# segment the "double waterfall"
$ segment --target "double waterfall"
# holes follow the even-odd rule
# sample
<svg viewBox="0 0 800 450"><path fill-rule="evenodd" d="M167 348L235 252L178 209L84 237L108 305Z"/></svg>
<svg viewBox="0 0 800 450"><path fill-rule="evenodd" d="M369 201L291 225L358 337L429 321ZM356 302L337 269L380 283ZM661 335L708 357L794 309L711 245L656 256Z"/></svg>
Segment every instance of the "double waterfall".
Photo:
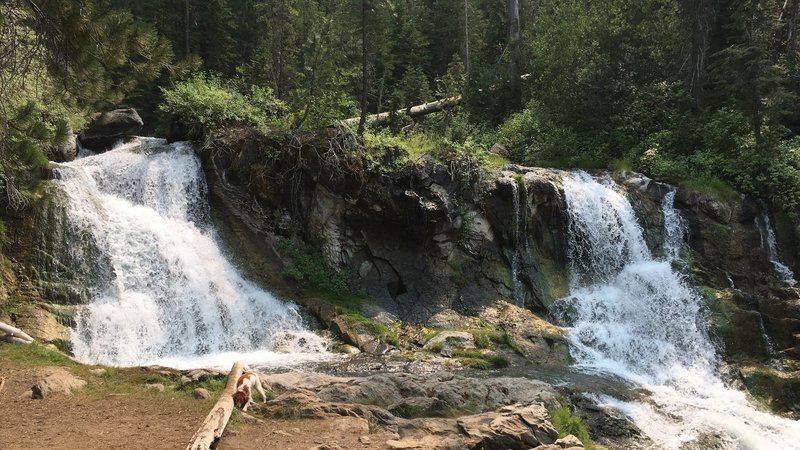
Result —
<svg viewBox="0 0 800 450"><path fill-rule="evenodd" d="M765 413L749 403L744 393L726 386L720 376L720 360L706 331L703 299L673 266L679 258L684 233L682 220L673 205L674 192L667 194L662 204L664 216L664 257L655 257L648 248L632 206L619 186L609 179L596 179L582 172L564 174L563 186L569 220L570 295L559 301L558 315L569 330L573 355L580 369L616 375L643 387L653 394L643 401L624 401L606 396L598 396L597 401L624 411L659 447L674 449L707 436L720 435L722 448L771 449L800 449L800 423Z"/></svg>
<svg viewBox="0 0 800 450"><path fill-rule="evenodd" d="M91 286L92 300L78 317L72 338L75 356L82 361L121 366L160 364L176 367L229 366L234 359L244 359L251 363L288 365L326 356L324 341L306 328L295 308L282 302L243 278L225 257L214 237L207 218L206 187L198 159L187 144L168 145L161 140L142 138L111 151L55 166L55 178L67 199L67 230L76 242L87 240L100 251L111 268Z"/></svg>
<svg viewBox="0 0 800 450"><path fill-rule="evenodd" d="M279 300L242 277L221 251L210 223L206 187L198 159L188 145L141 138L105 153L54 166L55 181L66 199L67 220L62 227L75 243L71 258L102 267L89 286L91 300L77 317L72 339L76 357L81 361L121 366L159 364L175 367L224 366L239 358L257 365L287 365L328 358L324 340L306 328L296 308ZM800 448L800 424L771 415L750 404L744 392L728 387L720 376L720 359L706 329L707 312L702 298L680 271L686 225L673 204L675 191L667 193L662 203L664 217L663 254L655 255L646 244L644 232L623 189L607 177L595 178L583 172L563 172L563 189L568 218L569 294L554 305L554 315L568 328L574 358L579 369L620 377L650 393L635 402L596 394L596 402L616 408L631 417L658 448L677 449L714 435L721 448L773 449ZM519 187L514 182L515 241L520 239ZM770 224L765 221L765 246L779 263ZM98 259L89 262L80 249L89 246ZM515 253L513 264L518 271L521 256ZM794 281L792 274L785 273L786 282Z"/></svg>

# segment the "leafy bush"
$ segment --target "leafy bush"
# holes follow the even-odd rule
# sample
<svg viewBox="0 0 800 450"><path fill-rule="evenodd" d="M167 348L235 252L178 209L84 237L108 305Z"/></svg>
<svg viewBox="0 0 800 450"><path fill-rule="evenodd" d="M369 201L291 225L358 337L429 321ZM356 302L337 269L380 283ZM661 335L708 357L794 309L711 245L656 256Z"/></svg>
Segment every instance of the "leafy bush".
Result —
<svg viewBox="0 0 800 450"><path fill-rule="evenodd" d="M170 116L184 127L190 137L204 137L227 123L243 123L261 128L265 127L285 112L286 108L282 102L274 97L271 89L252 86L246 89L238 87L235 82L222 80L217 76L196 75L190 79L176 83L174 87L168 89L162 88L165 102L159 107L160 111Z"/></svg>

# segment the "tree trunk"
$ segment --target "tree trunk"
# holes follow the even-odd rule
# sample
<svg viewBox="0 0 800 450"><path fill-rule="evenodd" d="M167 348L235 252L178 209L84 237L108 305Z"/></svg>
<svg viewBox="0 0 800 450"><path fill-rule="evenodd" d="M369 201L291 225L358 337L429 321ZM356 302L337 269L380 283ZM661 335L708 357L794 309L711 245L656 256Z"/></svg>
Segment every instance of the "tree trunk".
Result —
<svg viewBox="0 0 800 450"><path fill-rule="evenodd" d="M800 0L791 0L788 12L788 33L786 47L786 63L790 88L794 91L798 86L797 55L797 29L798 15L800 12Z"/></svg>
<svg viewBox="0 0 800 450"><path fill-rule="evenodd" d="M228 377L226 386L218 400L198 430L193 437L191 443L187 446L186 450L209 450L216 447L231 415L234 405L232 397L236 390L238 380L241 376L244 369L244 362L238 361L233 365Z"/></svg>
<svg viewBox="0 0 800 450"><path fill-rule="evenodd" d="M413 118L426 115L431 113L438 112L457 105L461 102L461 96L456 96L403 109L391 112L387 112L378 114L374 114L367 117L355 117L344 120L342 124L350 126L360 124L363 119L365 124L374 125L379 125L387 123L390 119L392 115L399 115L406 114Z"/></svg>
<svg viewBox="0 0 800 450"><path fill-rule="evenodd" d="M685 28L689 42L687 59L686 82L695 103L698 107L702 106L704 98L704 90L707 55L710 35L715 13L714 0L681 0L684 16Z"/></svg>
<svg viewBox="0 0 800 450"><path fill-rule="evenodd" d="M367 20L366 16L367 12L367 0L361 0L361 20L362 42L362 77L361 90L361 114L357 132L358 136L363 136L366 122L367 112L367 41L366 30Z"/></svg>
<svg viewBox="0 0 800 450"><path fill-rule="evenodd" d="M519 5L519 0L508 0L507 6L508 20L508 36L509 58L510 106L511 110L515 111L521 108L521 94L519 72L519 38L520 28Z"/></svg>
<svg viewBox="0 0 800 450"><path fill-rule="evenodd" d="M184 31L185 57L188 58L190 54L190 0L185 0L185 29Z"/></svg>
<svg viewBox="0 0 800 450"><path fill-rule="evenodd" d="M4 323L0 321L0 332L8 334L11 338L16 339L12 342L23 343L30 343L35 340L30 336L21 330L17 328ZM17 342L16 340L22 341L24 342Z"/></svg>
<svg viewBox="0 0 800 450"><path fill-rule="evenodd" d="M464 64L466 79L469 80L470 68L470 59L469 36L469 17L468 0L464 0L464 9L465 45L465 53Z"/></svg>

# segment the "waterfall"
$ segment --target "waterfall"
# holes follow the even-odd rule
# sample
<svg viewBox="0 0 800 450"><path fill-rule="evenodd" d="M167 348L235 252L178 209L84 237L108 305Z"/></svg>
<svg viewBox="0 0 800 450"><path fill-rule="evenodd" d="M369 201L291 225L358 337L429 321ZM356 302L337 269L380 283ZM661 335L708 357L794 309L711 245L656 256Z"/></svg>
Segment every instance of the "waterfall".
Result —
<svg viewBox="0 0 800 450"><path fill-rule="evenodd" d="M768 258L773 267L773 271L780 281L789 286L795 286L797 282L792 271L781 259L777 244L775 233L770 221L768 209L762 204L763 208L762 213L755 220L761 236L762 246L767 252Z"/></svg>
<svg viewBox="0 0 800 450"><path fill-rule="evenodd" d="M103 254L110 268L91 285L92 300L77 317L72 339L75 356L81 361L119 366L159 364L177 367L224 366L239 358L251 363L295 363L326 356L324 341L306 328L295 307L282 302L243 278L225 257L214 238L207 219L206 187L199 162L187 143L168 145L162 140L141 138L108 152L57 165L54 170L55 183L65 194L69 230L77 246L89 239Z"/></svg>
<svg viewBox="0 0 800 450"><path fill-rule="evenodd" d="M680 260L683 243L687 228L684 219L674 207L674 201L677 190L672 188L663 198L661 203L664 221L663 238L663 247L666 258L670 261Z"/></svg>
<svg viewBox="0 0 800 450"><path fill-rule="evenodd" d="M583 172L564 174L563 186L569 222L570 295L557 302L555 314L568 326L572 352L579 368L617 375L641 386L652 393L646 401L623 401L607 396L599 397L601 403L615 407L629 415L647 435L663 448L677 449L710 433L721 435L726 448L769 449L800 448L800 426L795 422L762 412L748 402L744 393L725 386L719 375L719 359L705 329L703 302L684 277L672 269L669 259L659 260L651 255L631 205L620 188L608 178L597 180ZM665 235L676 236L681 233L679 220L665 220Z"/></svg>
<svg viewBox="0 0 800 450"><path fill-rule="evenodd" d="M513 220L513 238L514 252L512 256L511 269L511 275L512 293L515 305L524 307L524 294L519 276L521 257L522 244L520 241L520 204L519 187L517 181L512 179L510 185L512 190Z"/></svg>

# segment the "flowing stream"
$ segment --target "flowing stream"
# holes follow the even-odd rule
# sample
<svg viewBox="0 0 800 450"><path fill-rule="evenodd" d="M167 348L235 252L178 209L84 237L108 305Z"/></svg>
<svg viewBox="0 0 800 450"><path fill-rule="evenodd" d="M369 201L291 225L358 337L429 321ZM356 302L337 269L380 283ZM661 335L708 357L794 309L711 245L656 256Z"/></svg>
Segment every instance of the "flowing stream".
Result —
<svg viewBox="0 0 800 450"><path fill-rule="evenodd" d="M77 247L88 241L103 254L102 260L112 267L92 285L92 300L78 316L72 339L75 356L84 362L123 366L158 364L181 368L204 366L229 367L233 360L242 359L252 365L288 365L327 357L324 341L306 328L295 307L282 302L243 278L225 257L214 238L207 217L206 188L199 162L188 144L168 144L158 139L141 138L106 153L82 158L70 163L55 166L55 179L67 198L68 227Z"/></svg>
<svg viewBox="0 0 800 450"><path fill-rule="evenodd" d="M673 269L671 261L679 256L683 232L672 208L673 195L665 212L665 239L674 243L666 245L666 258L660 259L653 256L647 246L632 207L621 189L610 179L596 179L583 172L564 174L563 185L569 220L570 294L559 302L559 316L569 328L573 356L580 368L590 371L614 374L642 386L653 394L645 400L629 402L606 396L597 397L600 403L612 406L626 413L660 448L677 449L688 443L719 434L721 448L766 449L800 449L800 426L797 422L771 415L753 406L743 392L727 387L719 375L719 358L706 332L703 302L684 277Z"/></svg>
<svg viewBox="0 0 800 450"><path fill-rule="evenodd" d="M764 204L762 213L756 219L756 223L761 235L762 246L767 252L769 260L773 267L773 271L780 281L789 286L795 286L797 283L794 274L788 266L782 260L778 249L776 237L769 216L769 212L765 205Z"/></svg>

